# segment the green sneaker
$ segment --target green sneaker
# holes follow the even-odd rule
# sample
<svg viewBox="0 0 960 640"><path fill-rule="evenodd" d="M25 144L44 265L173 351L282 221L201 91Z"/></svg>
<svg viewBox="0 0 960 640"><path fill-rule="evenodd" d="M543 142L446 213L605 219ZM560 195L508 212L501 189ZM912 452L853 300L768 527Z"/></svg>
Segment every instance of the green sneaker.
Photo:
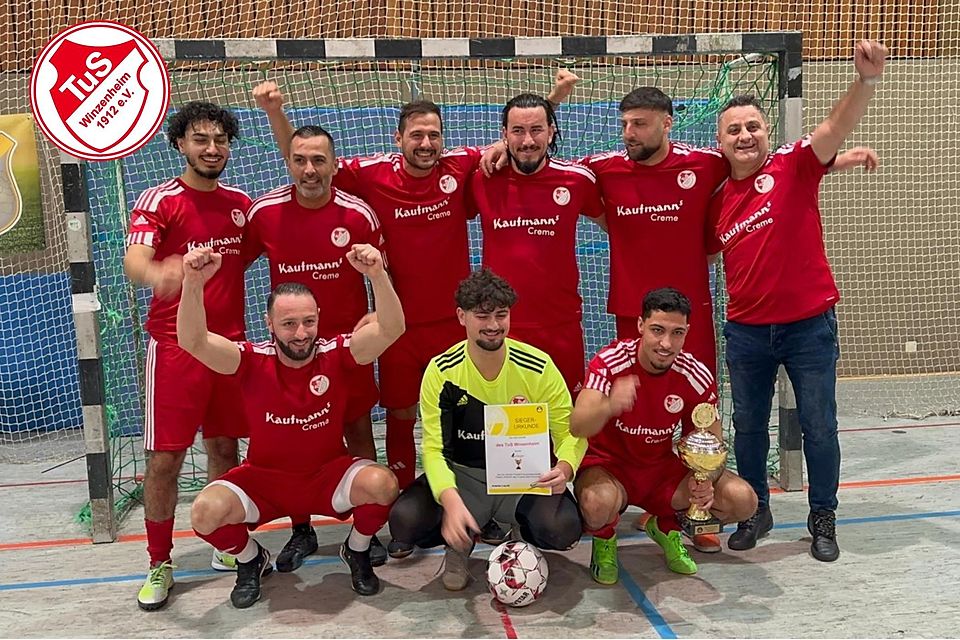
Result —
<svg viewBox="0 0 960 640"><path fill-rule="evenodd" d="M590 567L593 579L600 584L611 585L618 583L619 575L617 552L617 537L615 535L609 539L605 539L593 536L592 551Z"/></svg>
<svg viewBox="0 0 960 640"><path fill-rule="evenodd" d="M212 555L211 566L216 571L228 572L237 570L237 561L235 556L218 550L214 550Z"/></svg>
<svg viewBox="0 0 960 640"><path fill-rule="evenodd" d="M683 543L680 532L675 530L665 534L658 528L657 518L654 516L649 518L645 526L645 533L663 549L667 565L670 570L679 574L690 575L697 573L697 565L689 555Z"/></svg>
<svg viewBox="0 0 960 640"><path fill-rule="evenodd" d="M165 561L151 568L145 581L138 594L138 604L141 609L148 611L156 610L161 608L167 603L169 591L174 586L173 571L174 566L169 561Z"/></svg>

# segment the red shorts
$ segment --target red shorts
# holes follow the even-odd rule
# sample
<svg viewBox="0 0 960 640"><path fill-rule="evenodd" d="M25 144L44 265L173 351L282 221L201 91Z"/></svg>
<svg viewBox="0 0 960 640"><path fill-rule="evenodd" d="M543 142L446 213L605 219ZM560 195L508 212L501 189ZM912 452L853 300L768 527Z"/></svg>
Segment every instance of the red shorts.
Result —
<svg viewBox="0 0 960 640"><path fill-rule="evenodd" d="M691 354L708 368L715 377L717 357L713 317L712 303L708 302L699 304L693 303L689 320L689 329L684 344L683 350ZM623 316L616 316L616 334L618 339L634 339L639 338L637 319Z"/></svg>
<svg viewBox="0 0 960 640"><path fill-rule="evenodd" d="M547 353L551 358L563 377L571 394L577 393L582 387L585 371L585 355L582 323L578 321L545 327L533 327L511 328L510 336L540 349Z"/></svg>
<svg viewBox="0 0 960 640"><path fill-rule="evenodd" d="M465 330L455 317L438 321L407 326L405 333L379 357L380 395L381 406L388 409L401 409L415 405L419 401L420 387L423 374L431 358L441 353L465 338Z"/></svg>
<svg viewBox="0 0 960 640"><path fill-rule="evenodd" d="M144 449L148 451L183 451L193 445L198 428L202 428L204 438L222 437L239 438L248 436L248 431L243 404L237 401L242 395L238 378L215 373L177 345L158 342L150 337L146 356Z"/></svg>
<svg viewBox="0 0 960 640"><path fill-rule="evenodd" d="M689 472L678 456L672 454L652 463L620 460L588 451L581 464L578 473L594 466L599 466L615 477L626 489L628 505L637 506L657 516L672 516L675 512L672 506L672 498L677 488Z"/></svg>
<svg viewBox="0 0 960 640"><path fill-rule="evenodd" d="M344 420L349 423L369 414L372 408L379 401L379 391L375 380L373 363L360 366L348 374L349 389L344 414Z"/></svg>
<svg viewBox="0 0 960 640"><path fill-rule="evenodd" d="M340 504L344 511L338 511L334 503L338 488L345 479L351 484L353 478L345 478L352 467L358 470L372 461L345 455L333 458L312 474L294 473L262 467L258 467L245 463L231 469L211 484L221 484L233 490L244 503L248 517L252 517L251 528L291 514L317 514L344 520L350 516L352 509L348 504ZM346 491L348 497L349 487L342 487L341 492Z"/></svg>

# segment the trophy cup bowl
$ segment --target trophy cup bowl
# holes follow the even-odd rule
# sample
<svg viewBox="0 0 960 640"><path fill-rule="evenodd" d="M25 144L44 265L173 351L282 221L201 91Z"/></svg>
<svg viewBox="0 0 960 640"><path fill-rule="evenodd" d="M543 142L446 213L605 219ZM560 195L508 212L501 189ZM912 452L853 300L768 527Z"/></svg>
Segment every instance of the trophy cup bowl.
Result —
<svg viewBox="0 0 960 640"><path fill-rule="evenodd" d="M726 445L712 433L706 429L716 421L716 411L712 404L702 403L695 408L692 415L695 430L687 434L679 441L677 449L683 463L693 471L694 478L699 482L708 481L713 473L724 467L728 453ZM687 512L687 518L690 522L690 527L697 533L716 533L720 531L719 522L707 511L692 503Z"/></svg>

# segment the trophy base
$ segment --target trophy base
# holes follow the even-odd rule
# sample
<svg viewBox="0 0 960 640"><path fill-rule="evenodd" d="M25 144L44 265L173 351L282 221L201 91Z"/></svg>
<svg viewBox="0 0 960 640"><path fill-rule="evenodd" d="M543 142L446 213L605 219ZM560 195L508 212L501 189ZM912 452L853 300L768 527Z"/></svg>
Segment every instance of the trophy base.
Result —
<svg viewBox="0 0 960 640"><path fill-rule="evenodd" d="M720 534L723 530L723 525L717 518L713 517L707 520L692 520L684 513L678 518L679 524L684 532L691 538L696 535L709 534Z"/></svg>

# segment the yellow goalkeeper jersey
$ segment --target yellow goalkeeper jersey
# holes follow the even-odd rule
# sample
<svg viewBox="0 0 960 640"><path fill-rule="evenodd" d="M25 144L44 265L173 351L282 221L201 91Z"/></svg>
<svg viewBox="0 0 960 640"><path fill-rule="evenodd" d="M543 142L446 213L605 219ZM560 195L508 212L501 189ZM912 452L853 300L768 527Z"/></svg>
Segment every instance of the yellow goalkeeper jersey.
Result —
<svg viewBox="0 0 960 640"><path fill-rule="evenodd" d="M566 461L576 473L587 447L587 440L570 435L569 422L572 405L571 396L557 367L545 352L524 343L508 338L504 341L507 354L502 369L495 380L489 381L482 376L468 355L466 339L431 360L422 379L420 398L422 425L422 461L433 495L436 501L445 489L457 486L448 462L479 469L485 469L484 421L484 406L519 403L544 403L548 405L549 425L553 449L558 460Z"/></svg>

